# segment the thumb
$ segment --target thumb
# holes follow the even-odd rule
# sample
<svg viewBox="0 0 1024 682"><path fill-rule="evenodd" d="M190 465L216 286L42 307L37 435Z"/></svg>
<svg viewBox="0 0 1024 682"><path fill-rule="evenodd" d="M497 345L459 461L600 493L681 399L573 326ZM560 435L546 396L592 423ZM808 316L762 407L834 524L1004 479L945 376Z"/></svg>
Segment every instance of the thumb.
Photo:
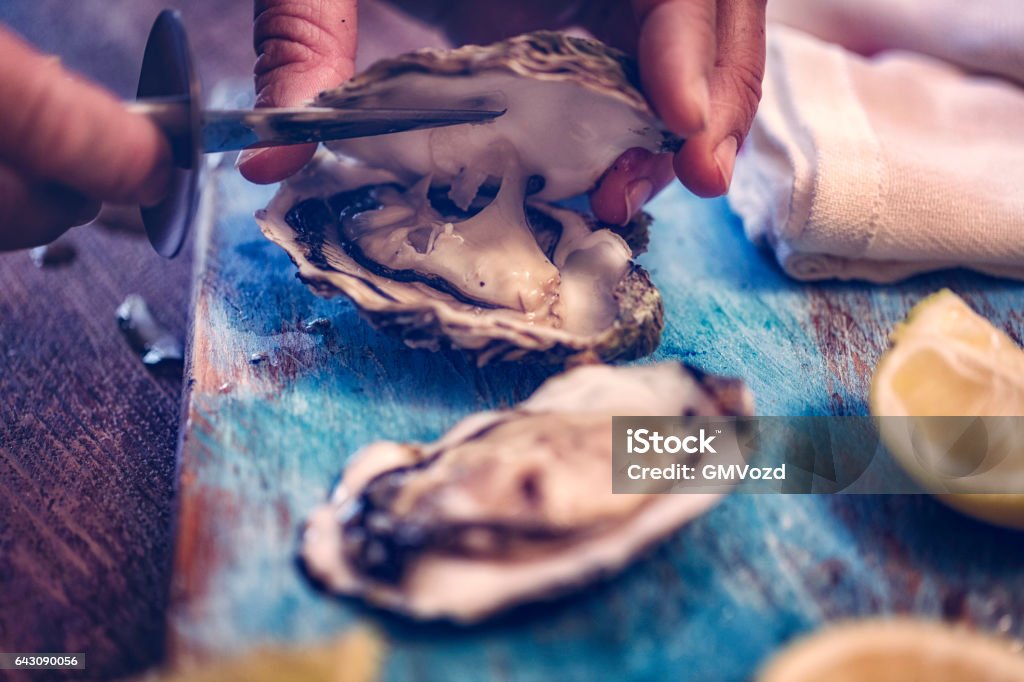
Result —
<svg viewBox="0 0 1024 682"><path fill-rule="evenodd" d="M257 58L254 69L257 106L289 107L303 105L323 90L337 86L353 75L357 31L356 0L256 0L253 30ZM293 174L308 162L317 147L314 143L245 151L239 157L238 166L242 174L250 181L263 184L277 182Z"/></svg>
<svg viewBox="0 0 1024 682"><path fill-rule="evenodd" d="M674 169L681 182L698 196L711 197L727 193L731 181L737 151L752 123L760 98L765 59L765 0L725 0L720 2L717 23L717 60L709 76L710 108L706 126L701 132L688 138L674 159Z"/></svg>

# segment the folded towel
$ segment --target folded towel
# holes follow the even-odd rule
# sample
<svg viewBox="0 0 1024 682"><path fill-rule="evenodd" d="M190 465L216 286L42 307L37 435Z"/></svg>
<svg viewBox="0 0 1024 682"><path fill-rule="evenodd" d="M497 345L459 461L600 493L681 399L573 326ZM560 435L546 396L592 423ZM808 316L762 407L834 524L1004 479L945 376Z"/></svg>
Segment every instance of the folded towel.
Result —
<svg viewBox="0 0 1024 682"><path fill-rule="evenodd" d="M825 41L841 45L854 52L869 56L892 48L935 57L973 72L997 74L1024 83L1024 14L1020 0L771 0L768 4L769 19L809 33Z"/></svg>
<svg viewBox="0 0 1024 682"><path fill-rule="evenodd" d="M1024 89L1006 78L973 75L936 58L891 49L867 58L782 25L771 24L768 30L768 59L762 104L737 162L729 199L751 239L768 243L787 272L798 279L864 279L884 283L933 269L962 266L998 275L1024 278Z"/></svg>

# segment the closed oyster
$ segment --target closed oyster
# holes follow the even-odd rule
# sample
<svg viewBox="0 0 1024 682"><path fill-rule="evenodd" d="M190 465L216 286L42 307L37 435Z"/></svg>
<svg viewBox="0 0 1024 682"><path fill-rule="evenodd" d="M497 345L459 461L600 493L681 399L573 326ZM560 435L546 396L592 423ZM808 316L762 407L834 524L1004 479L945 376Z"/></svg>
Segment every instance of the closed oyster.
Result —
<svg viewBox="0 0 1024 682"><path fill-rule="evenodd" d="M299 276L322 295L346 294L374 326L399 334L411 347L457 347L475 354L480 364L496 359L558 362L587 350L606 360L635 358L656 348L663 321L662 301L646 272L632 261L634 248L646 246L646 218L613 230L556 203L587 192L621 153L635 146L658 152L673 142L634 85L636 73L628 58L600 43L555 33L533 33L485 47L469 46L450 51L425 50L381 61L342 87L319 95L317 106L503 108L507 112L495 121L335 142L298 176L287 182L257 219L266 235L287 250L299 268Z"/></svg>
<svg viewBox="0 0 1024 682"><path fill-rule="evenodd" d="M612 494L612 415L751 415L752 399L740 381L704 375L675 362L658 365L622 368L599 365L580 367L550 379L517 408L475 414L461 421L438 441L425 445L377 442L355 454L328 503L313 512L303 534L302 557L309 574L335 593L360 596L373 604L418 618L474 622L517 603L554 597L623 568L637 553L711 507L718 494Z"/></svg>

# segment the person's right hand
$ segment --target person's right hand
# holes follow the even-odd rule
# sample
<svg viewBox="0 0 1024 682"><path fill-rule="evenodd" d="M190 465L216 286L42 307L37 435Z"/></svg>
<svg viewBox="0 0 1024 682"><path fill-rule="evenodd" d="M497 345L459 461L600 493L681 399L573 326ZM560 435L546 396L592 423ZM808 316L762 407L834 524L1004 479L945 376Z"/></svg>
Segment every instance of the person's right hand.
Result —
<svg viewBox="0 0 1024 682"><path fill-rule="evenodd" d="M644 93L667 128L687 141L674 156L652 154L640 148L628 150L610 167L590 195L592 211L603 222L623 224L675 176L693 193L704 198L718 196L728 192L738 149L748 132L758 106L765 63L765 0L518 0L512 3L489 0L390 0L424 21L443 26L455 43L474 42L486 43L529 31L581 26L603 41L636 56Z"/></svg>
<svg viewBox="0 0 1024 682"><path fill-rule="evenodd" d="M73 225L89 222L98 212L102 201L153 205L167 192L171 169L171 151L161 131L146 117L128 112L113 95L65 70L56 57L41 54L12 33L0 25L0 231L0 250L26 248L50 242Z"/></svg>

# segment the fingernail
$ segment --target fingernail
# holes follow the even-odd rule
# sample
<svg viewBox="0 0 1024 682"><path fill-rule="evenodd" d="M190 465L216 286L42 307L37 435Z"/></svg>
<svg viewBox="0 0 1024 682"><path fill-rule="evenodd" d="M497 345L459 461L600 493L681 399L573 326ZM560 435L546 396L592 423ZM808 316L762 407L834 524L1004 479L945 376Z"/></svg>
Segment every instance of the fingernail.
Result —
<svg viewBox="0 0 1024 682"><path fill-rule="evenodd" d="M625 197L626 215L621 225L627 225L634 215L651 197L653 193L653 185L648 179L638 179L629 183L626 188Z"/></svg>
<svg viewBox="0 0 1024 682"><path fill-rule="evenodd" d="M730 135L725 138L714 150L713 155L719 170L725 191L727 191L731 183L736 157L737 149L737 142L736 138Z"/></svg>
<svg viewBox="0 0 1024 682"><path fill-rule="evenodd" d="M267 148L245 149L238 154L235 164L236 169L247 163L254 158L264 153L270 149L268 146Z"/></svg>

